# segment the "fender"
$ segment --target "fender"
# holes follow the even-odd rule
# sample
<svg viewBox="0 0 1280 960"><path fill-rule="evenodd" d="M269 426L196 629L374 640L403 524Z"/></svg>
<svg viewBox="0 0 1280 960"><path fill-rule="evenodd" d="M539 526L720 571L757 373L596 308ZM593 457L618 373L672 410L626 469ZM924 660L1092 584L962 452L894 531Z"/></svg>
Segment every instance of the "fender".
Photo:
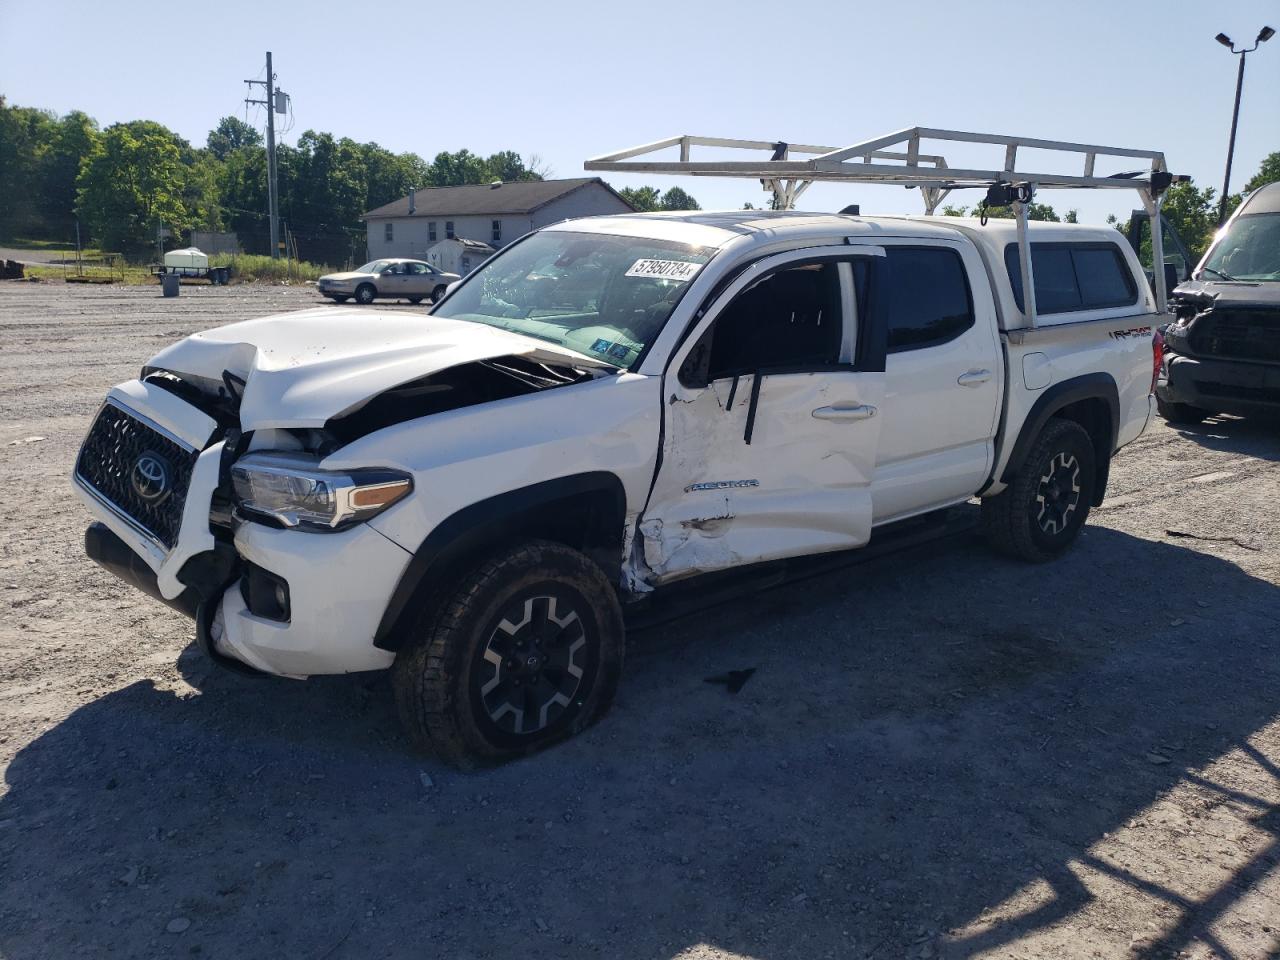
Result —
<svg viewBox="0 0 1280 960"><path fill-rule="evenodd" d="M387 651L400 649L419 603L426 600L432 587L439 584L445 575L505 541L522 536L554 539L580 549L602 567L612 583L619 581L627 498L622 482L614 473L599 471L552 479L481 500L454 513L434 528L415 552L392 595L374 636L374 645Z"/></svg>
<svg viewBox="0 0 1280 960"><path fill-rule="evenodd" d="M1098 430L1092 430L1096 456L1095 507L1102 502L1109 474L1111 455L1116 451L1119 422L1119 391L1114 378L1106 372L1095 372L1060 382L1047 388L1032 407L1023 423L1001 477L1002 483L1010 483L1014 475L1023 464L1031 447L1049 419L1073 404L1087 400L1104 400L1108 408L1109 424L1100 437Z"/></svg>

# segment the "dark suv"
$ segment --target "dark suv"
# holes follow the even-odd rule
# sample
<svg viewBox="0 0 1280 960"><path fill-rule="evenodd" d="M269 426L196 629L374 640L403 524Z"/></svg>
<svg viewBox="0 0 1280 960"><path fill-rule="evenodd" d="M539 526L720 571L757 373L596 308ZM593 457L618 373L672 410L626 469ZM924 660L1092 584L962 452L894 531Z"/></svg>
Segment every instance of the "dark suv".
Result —
<svg viewBox="0 0 1280 960"><path fill-rule="evenodd" d="M1253 192L1233 215L1189 280L1175 288L1170 303L1178 318L1164 329L1165 355L1155 388L1159 412L1171 423L1196 423L1215 413L1247 414L1263 411L1280 412L1280 183L1272 183Z"/></svg>

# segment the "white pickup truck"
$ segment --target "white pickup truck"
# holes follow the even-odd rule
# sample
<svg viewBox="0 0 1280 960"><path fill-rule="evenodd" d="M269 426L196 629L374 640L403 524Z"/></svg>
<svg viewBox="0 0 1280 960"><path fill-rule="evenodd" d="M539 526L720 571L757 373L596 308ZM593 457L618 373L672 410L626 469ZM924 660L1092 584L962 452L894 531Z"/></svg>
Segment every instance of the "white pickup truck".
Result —
<svg viewBox="0 0 1280 960"><path fill-rule="evenodd" d="M1152 409L1154 297L1136 257L1114 229L1031 223L1037 324L1025 322L1014 221L746 212L602 217L559 223L514 242L461 282L427 314L328 307L234 324L191 336L153 356L136 379L112 388L78 456L73 482L96 520L85 537L89 556L138 587L196 617L199 642L220 663L290 677L392 668L399 709L413 739L454 763L519 755L581 729L605 711L619 685L627 603L696 575L865 545L878 527L979 497L991 543L1008 554L1043 562L1067 548L1105 492L1111 456L1142 433Z"/></svg>

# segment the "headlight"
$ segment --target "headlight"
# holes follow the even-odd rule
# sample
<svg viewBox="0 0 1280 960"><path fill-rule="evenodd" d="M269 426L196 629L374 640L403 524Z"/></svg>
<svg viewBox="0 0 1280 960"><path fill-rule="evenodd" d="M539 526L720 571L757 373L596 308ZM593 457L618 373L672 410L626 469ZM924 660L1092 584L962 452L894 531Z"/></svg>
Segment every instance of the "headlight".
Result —
<svg viewBox="0 0 1280 960"><path fill-rule="evenodd" d="M319 468L317 458L303 454L283 453L256 453L245 457L232 466L231 471L237 510L246 517L268 519L286 526L323 531L336 530L373 517L409 493L412 488L411 477L391 470L326 471Z"/></svg>

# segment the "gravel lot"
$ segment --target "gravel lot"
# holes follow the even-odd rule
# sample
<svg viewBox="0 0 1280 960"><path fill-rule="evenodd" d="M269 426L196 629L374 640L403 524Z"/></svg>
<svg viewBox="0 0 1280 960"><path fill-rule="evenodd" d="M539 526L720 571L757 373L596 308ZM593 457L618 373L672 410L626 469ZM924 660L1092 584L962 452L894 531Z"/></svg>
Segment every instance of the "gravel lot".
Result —
<svg viewBox="0 0 1280 960"><path fill-rule="evenodd" d="M84 288L9 281L0 290L0 643L0 957L442 957L811 958L816 957L1280 957L1280 424L1223 418L1177 432L1158 422L1116 460L1109 497L1075 550L1052 566L1030 567L994 558L972 534L778 589L635 636L617 708L588 734L530 760L466 775L410 753L399 733L385 679L377 674L307 681L244 680L211 668L193 646L190 622L117 582L82 556L85 514L68 487L74 453L103 394L160 347L199 328L314 304L314 293L281 287L184 288L178 300L161 300L156 288ZM737 696L703 678L750 666L758 669Z"/></svg>

